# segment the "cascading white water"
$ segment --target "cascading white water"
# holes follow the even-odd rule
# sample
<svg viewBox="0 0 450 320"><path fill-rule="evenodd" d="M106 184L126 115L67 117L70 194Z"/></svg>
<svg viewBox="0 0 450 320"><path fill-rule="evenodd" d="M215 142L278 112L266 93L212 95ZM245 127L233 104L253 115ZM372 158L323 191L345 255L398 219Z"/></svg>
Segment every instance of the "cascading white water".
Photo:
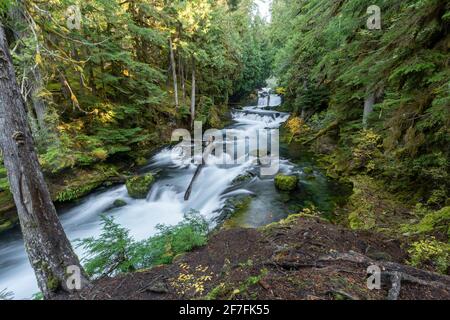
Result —
<svg viewBox="0 0 450 320"><path fill-rule="evenodd" d="M106 214L114 217L116 222L130 230L130 234L137 240L145 239L154 234L158 224L174 225L181 221L185 213L192 209L199 211L203 216L213 223L214 219L229 197L252 193L247 189L228 190L235 178L255 166L255 162L250 159L242 164L229 167L225 167L209 163L201 172L196 181L190 197L188 201L184 201L184 193L197 167L186 160L174 161L171 149L167 148L157 153L143 170L161 169L160 176L146 199L142 200L133 199L128 196L125 186L118 186L102 192L97 192L83 199L76 207L61 213L60 218L67 234L71 241L88 237L98 236L101 230L100 219L100 214ZM32 294L38 291L33 271L28 261L19 230L13 230L0 236L0 291L5 288L9 291L14 292L16 298L30 298ZM239 131L245 136L253 131L268 128L277 128L288 118L288 114L264 109L268 107L267 97L259 99L257 107L247 107L233 112L234 123L230 128ZM123 199L128 203L125 207L108 210L116 199ZM289 172L293 168L286 160L280 160L280 171ZM269 107L278 106L281 102L280 97L271 94ZM76 249L78 255L82 257L83 253L81 249ZM245 143L245 140L240 140L236 143Z"/></svg>

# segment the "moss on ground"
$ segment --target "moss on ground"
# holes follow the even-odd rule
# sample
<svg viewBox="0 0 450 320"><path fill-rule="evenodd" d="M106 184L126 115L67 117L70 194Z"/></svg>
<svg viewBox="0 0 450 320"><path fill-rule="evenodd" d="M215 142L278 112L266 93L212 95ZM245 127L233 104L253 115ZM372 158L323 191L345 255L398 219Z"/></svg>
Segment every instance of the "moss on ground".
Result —
<svg viewBox="0 0 450 320"><path fill-rule="evenodd" d="M388 192L381 183L367 176L362 175L350 178L354 185L353 192L349 199L348 203L345 207L346 212L348 212L347 221L348 226L354 230L372 230L384 233L399 235L400 225L411 219L411 208L395 198L396 196Z"/></svg>

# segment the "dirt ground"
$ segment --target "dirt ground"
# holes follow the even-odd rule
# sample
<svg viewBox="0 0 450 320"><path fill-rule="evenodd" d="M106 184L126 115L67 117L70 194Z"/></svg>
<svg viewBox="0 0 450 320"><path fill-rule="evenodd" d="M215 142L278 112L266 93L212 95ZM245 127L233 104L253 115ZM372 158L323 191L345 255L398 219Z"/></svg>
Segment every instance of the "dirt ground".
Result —
<svg viewBox="0 0 450 320"><path fill-rule="evenodd" d="M364 232L354 232L316 218L300 216L292 216L286 220L258 229L234 229L217 231L211 237L208 245L176 258L172 265L161 266L135 273L97 280L92 287L83 291L79 295L64 298L79 299L124 299L151 300L190 299L298 299L311 300L324 299L347 300L396 298L401 299L450 299L450 277L436 274L403 265L405 255L398 242L381 236ZM368 265L378 265L382 270L382 282L381 289L368 290L367 285L367 269Z"/></svg>

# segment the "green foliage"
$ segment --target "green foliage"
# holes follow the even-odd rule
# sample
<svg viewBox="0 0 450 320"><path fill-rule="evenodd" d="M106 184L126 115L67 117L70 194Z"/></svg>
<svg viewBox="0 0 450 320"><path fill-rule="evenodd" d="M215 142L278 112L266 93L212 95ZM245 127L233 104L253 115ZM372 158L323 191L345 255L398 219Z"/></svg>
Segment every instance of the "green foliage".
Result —
<svg viewBox="0 0 450 320"><path fill-rule="evenodd" d="M263 53L268 48L267 24L253 14L252 1L236 1L232 2L207 0L189 1L117 1L99 0L78 3L71 0L29 1L18 2L3 0L0 4L2 10L11 4L30 15L26 21L5 15L3 23L21 37L11 40L11 46L18 79L28 80L40 89L27 95L30 123L44 171L55 174L67 169L94 165L98 163L131 157L136 150L150 149L162 143L175 118L180 126L188 123L192 72L195 64L196 78L197 116L209 126L219 128L230 98L244 95L262 85L270 72L270 56ZM82 15L81 29L67 29L67 7L74 4L79 7ZM38 119L33 109L32 98L39 98L46 106L45 119ZM173 67L177 68L179 108L175 107L171 80ZM173 45L176 66L171 66L169 55L169 37ZM4 178L0 176L0 188L5 188ZM34 69L39 75L35 80Z"/></svg>
<svg viewBox="0 0 450 320"><path fill-rule="evenodd" d="M129 235L129 231L115 223L113 218L102 216L102 232L98 239L90 238L79 241L79 246L86 250L87 254L83 262L87 273L94 277L98 277L120 273L130 272L162 264L169 264L178 254L186 252L203 245L207 243L208 225L201 215L195 212L189 212L183 221L174 226L169 226L159 225L157 234L144 241L136 241Z"/></svg>
<svg viewBox="0 0 450 320"><path fill-rule="evenodd" d="M268 273L268 270L264 268L265 269L260 270L260 273L257 275L248 277L239 287L239 289L234 290L232 293L230 298L233 299L236 295L241 294L246 294L252 286L254 286L260 282Z"/></svg>
<svg viewBox="0 0 450 320"><path fill-rule="evenodd" d="M87 254L84 263L85 270L89 275L94 276L110 275L119 272L128 272L134 270L132 258L135 244L129 235L129 231L114 223L113 218L109 218L103 215L102 220L102 232L98 239L90 238L79 241L79 246L86 250Z"/></svg>
<svg viewBox="0 0 450 320"><path fill-rule="evenodd" d="M410 258L410 265L417 267L423 267L427 264L431 263L439 272L444 274L447 272L450 262L450 244L445 243L438 241L434 238L423 240L413 243L408 251Z"/></svg>
<svg viewBox="0 0 450 320"><path fill-rule="evenodd" d="M9 184L7 176L6 168L3 165L1 161L2 160L0 157L0 192L2 192L8 190L9 190Z"/></svg>
<svg viewBox="0 0 450 320"><path fill-rule="evenodd" d="M68 187L63 190L56 195L56 201L61 202L69 202L80 198L88 194L93 190L100 186L102 182L94 182L92 183L88 183L84 185L75 187Z"/></svg>
<svg viewBox="0 0 450 320"><path fill-rule="evenodd" d="M382 31L368 30L366 26L368 5L366 1L334 1L320 0L302 1L274 0L273 5L273 21L269 32L272 43L275 75L279 78L279 85L286 88L285 103L290 110L305 117L307 125L318 132L338 119L338 129L328 134L339 144L329 159L339 173L350 174L364 172L385 181L390 190L397 192L415 193L414 198L436 208L444 206L450 187L448 174L450 161L449 136L450 103L449 78L448 31L447 22L450 3L434 0L378 1L382 14ZM368 117L369 131L364 132L362 122L364 101L371 93L376 95L374 110ZM376 144L366 140L368 132L377 137Z"/></svg>
<svg viewBox="0 0 450 320"><path fill-rule="evenodd" d="M450 239L450 207L448 206L436 211L430 210L420 204L416 206L415 213L421 220L416 224L409 224L402 227L403 232L406 232L416 234L427 234L439 232L445 235Z"/></svg>

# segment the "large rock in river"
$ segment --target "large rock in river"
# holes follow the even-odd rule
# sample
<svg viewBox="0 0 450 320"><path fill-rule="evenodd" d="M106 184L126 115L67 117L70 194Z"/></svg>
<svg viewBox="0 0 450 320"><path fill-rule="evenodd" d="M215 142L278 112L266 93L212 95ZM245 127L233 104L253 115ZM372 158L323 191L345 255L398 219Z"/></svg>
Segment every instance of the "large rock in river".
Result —
<svg viewBox="0 0 450 320"><path fill-rule="evenodd" d="M131 178L126 181L126 186L129 196L136 199L145 199L152 186L155 181L155 180L154 176L150 173L147 174L142 176L138 176Z"/></svg>
<svg viewBox="0 0 450 320"><path fill-rule="evenodd" d="M275 178L275 185L278 190L285 191L292 191L296 189L298 184L299 180L298 176L294 175L288 175L278 174Z"/></svg>

